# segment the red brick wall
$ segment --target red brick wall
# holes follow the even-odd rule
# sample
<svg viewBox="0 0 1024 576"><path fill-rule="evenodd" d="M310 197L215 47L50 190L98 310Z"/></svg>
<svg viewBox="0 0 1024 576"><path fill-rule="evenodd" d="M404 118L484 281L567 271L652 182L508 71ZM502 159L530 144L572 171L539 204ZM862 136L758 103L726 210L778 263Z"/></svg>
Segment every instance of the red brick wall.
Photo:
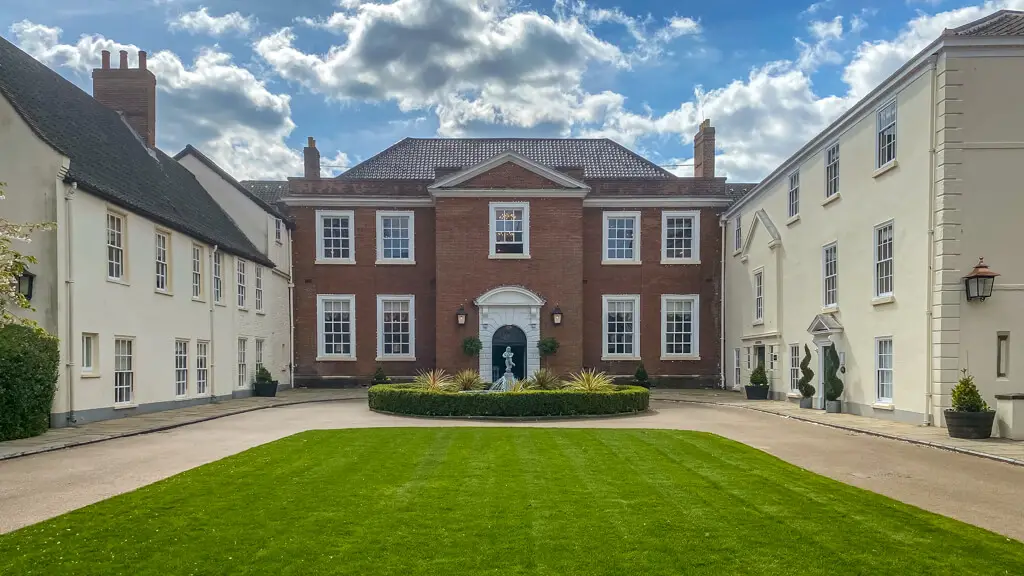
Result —
<svg viewBox="0 0 1024 576"><path fill-rule="evenodd" d="M473 300L493 288L508 284L524 286L547 301L541 310L540 325L541 338L554 337L560 342L559 352L544 361L545 366L559 373L578 370L583 360L581 347L583 322L582 200L577 199L530 198L517 200L530 202L530 260L489 259L489 204L495 198L438 198L436 202L437 290L437 327L436 334L438 366L451 370L479 367L479 359L467 357L461 350L464 337L479 335L479 318ZM550 312L557 304L564 314L563 324L557 327L551 324ZM461 304L470 315L465 326L457 326L454 315Z"/></svg>
<svg viewBox="0 0 1024 576"><path fill-rule="evenodd" d="M509 188L532 189L541 189L560 188L561 186L543 177L512 162L507 162L459 184L455 187L475 189L481 188L498 189Z"/></svg>
<svg viewBox="0 0 1024 576"><path fill-rule="evenodd" d="M93 74L93 97L108 108L122 112L127 122L151 147L155 145L156 127L156 79L151 71L140 69L94 69Z"/></svg>

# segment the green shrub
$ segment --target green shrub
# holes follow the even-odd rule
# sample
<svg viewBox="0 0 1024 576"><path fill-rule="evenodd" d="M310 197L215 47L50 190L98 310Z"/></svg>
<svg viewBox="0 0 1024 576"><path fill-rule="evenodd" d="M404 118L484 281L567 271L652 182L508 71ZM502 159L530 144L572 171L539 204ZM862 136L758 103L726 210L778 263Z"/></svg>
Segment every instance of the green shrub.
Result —
<svg viewBox="0 0 1024 576"><path fill-rule="evenodd" d="M962 376L956 385L952 390L951 394L952 410L958 412L984 412L989 411L988 405L982 398L974 382L973 376L969 374L966 369L962 369Z"/></svg>
<svg viewBox="0 0 1024 576"><path fill-rule="evenodd" d="M541 357L546 357L555 354L559 347L559 342L553 337L539 339L537 346Z"/></svg>
<svg viewBox="0 0 1024 576"><path fill-rule="evenodd" d="M269 371L264 367L262 366L258 368L254 377L254 381L258 383L269 383L273 381L273 378Z"/></svg>
<svg viewBox="0 0 1024 576"><path fill-rule="evenodd" d="M58 375L60 357L58 340L44 332L26 326L8 325L0 330L0 441L35 436L43 433L49 428L50 416Z"/></svg>
<svg viewBox="0 0 1024 576"><path fill-rule="evenodd" d="M484 388L485 384L477 371L471 369L467 369L456 373L452 380L452 387L456 390L479 390Z"/></svg>
<svg viewBox="0 0 1024 576"><path fill-rule="evenodd" d="M638 365L634 375L634 381L635 385L640 386L646 388L650 388L649 376L642 361Z"/></svg>
<svg viewBox="0 0 1024 576"><path fill-rule="evenodd" d="M451 377L442 369L433 369L435 370L422 371L417 374L413 381L414 386L428 390L435 391L441 391L453 389L453 385Z"/></svg>
<svg viewBox="0 0 1024 576"><path fill-rule="evenodd" d="M391 379L387 376L383 369L382 365L377 365L376 369L372 377L371 382L372 385L385 384L391 383Z"/></svg>
<svg viewBox="0 0 1024 576"><path fill-rule="evenodd" d="M844 383L837 375L840 365L840 359L835 346L830 346L825 349L829 360L826 364L828 367L823 385L826 398L829 401L835 401L839 399L843 392L844 388Z"/></svg>
<svg viewBox="0 0 1024 576"><path fill-rule="evenodd" d="M597 415L643 412L649 408L650 392L644 388L633 386L615 386L600 392L588 392L576 390L531 390L523 392L463 393L427 390L407 385L382 385L369 388L368 396L369 407L374 410L402 414L429 416L482 416L519 417Z"/></svg>
<svg viewBox="0 0 1024 576"><path fill-rule="evenodd" d="M474 336L463 338L462 347L465 354L472 357L479 355L482 348L482 344L479 338Z"/></svg>
<svg viewBox="0 0 1024 576"><path fill-rule="evenodd" d="M537 370L530 378L532 388L546 390L556 390L564 387L564 382L550 370L542 368Z"/></svg>
<svg viewBox="0 0 1024 576"><path fill-rule="evenodd" d="M768 380L764 365L763 363L759 363L755 369L751 373L749 380L750 386L765 387L769 386Z"/></svg>
<svg viewBox="0 0 1024 576"><path fill-rule="evenodd" d="M805 354L800 364L800 368L802 375L798 382L798 389L804 399L813 397L816 391L815 387L810 384L814 376L814 372L808 367L811 360L811 356L809 348L805 343L804 350Z"/></svg>
<svg viewBox="0 0 1024 576"><path fill-rule="evenodd" d="M566 387L573 390L592 392L605 391L611 389L613 385L613 381L605 372L598 372L592 368L588 370L583 370L578 373L571 375L569 380L566 383Z"/></svg>
<svg viewBox="0 0 1024 576"><path fill-rule="evenodd" d="M532 382L528 379L517 379L513 378L508 391L515 392L525 392L529 390L533 389Z"/></svg>

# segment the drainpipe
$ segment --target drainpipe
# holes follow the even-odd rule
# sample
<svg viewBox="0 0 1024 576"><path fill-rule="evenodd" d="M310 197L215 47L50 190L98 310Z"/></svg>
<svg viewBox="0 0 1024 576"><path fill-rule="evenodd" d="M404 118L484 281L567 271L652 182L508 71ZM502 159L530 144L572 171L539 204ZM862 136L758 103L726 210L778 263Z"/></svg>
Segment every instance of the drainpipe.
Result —
<svg viewBox="0 0 1024 576"><path fill-rule="evenodd" d="M66 253L66 277L65 281L67 326L66 342L67 357L65 365L65 371L68 405L67 423L72 426L77 422L74 411L74 366L74 344L75 340L74 321L74 314L73 235L73 218L72 201L78 188L78 182L71 182L70 188L65 190L64 199L64 206L66 222L65 231Z"/></svg>
<svg viewBox="0 0 1024 576"><path fill-rule="evenodd" d="M216 362L215 345L215 293L214 262L219 249L219 245L214 245L210 255L210 262L208 267L210 280L209 301L210 337L208 355L208 383L211 402L216 402L215 384L216 380L215 373ZM222 278L225 271L221 270Z"/></svg>
<svg viewBox="0 0 1024 576"><path fill-rule="evenodd" d="M933 331L934 273L934 259L935 255L934 240L934 226L935 182L937 157L935 124L936 106L937 74L935 55L930 59L931 81L930 108L929 120L930 132L928 203L927 247L928 261L927 259L926 304L925 316L926 320L926 337L925 406L922 424L926 426L932 425L933 348Z"/></svg>
<svg viewBox="0 0 1024 576"><path fill-rule="evenodd" d="M289 302L288 306L289 324L289 380L291 388L296 388L295 375L295 348L294 341L295 337L294 292L295 287L294 280L294 272L292 258L292 240L291 233L288 231L288 246L287 257L289 261L288 280L288 290Z"/></svg>
<svg viewBox="0 0 1024 576"><path fill-rule="evenodd" d="M722 389L727 389L726 378L726 359L725 306L726 297L725 282L725 267L726 249L725 247L727 228L725 219L720 218L721 240L720 246L721 260L721 270L719 283L720 297L720 380Z"/></svg>

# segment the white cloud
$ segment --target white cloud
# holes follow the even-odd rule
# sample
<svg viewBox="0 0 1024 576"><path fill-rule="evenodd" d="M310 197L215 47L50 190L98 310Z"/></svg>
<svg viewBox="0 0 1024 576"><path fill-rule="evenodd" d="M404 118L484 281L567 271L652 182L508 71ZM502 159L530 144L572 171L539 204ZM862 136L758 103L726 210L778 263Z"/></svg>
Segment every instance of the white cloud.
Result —
<svg viewBox="0 0 1024 576"><path fill-rule="evenodd" d="M231 56L214 48L207 48L200 51L191 64L187 64L172 52L163 50L149 56L148 65L158 79L157 142L172 153L189 143L202 150L238 179L261 177L283 177L301 173L301 153L284 143L295 126L291 118L290 95L273 93L249 71L234 63ZM136 46L116 42L99 35L84 35L74 44L60 44L61 29L25 21L12 25L11 31L20 47L47 65L72 70L83 80L93 68L100 66L100 50L127 50L135 65ZM334 164L348 163L344 154L338 153L329 161Z"/></svg>
<svg viewBox="0 0 1024 576"><path fill-rule="evenodd" d="M856 34L864 30L867 26L867 22L859 15L852 15L850 21L850 31Z"/></svg>
<svg viewBox="0 0 1024 576"><path fill-rule="evenodd" d="M842 62L842 57L834 48L834 44L843 38L843 31L842 16L836 16L830 21L811 21L807 27L813 38L813 43L808 43L800 39L795 40L800 49L800 54L797 60L797 68L813 71L823 64L838 64Z"/></svg>
<svg viewBox="0 0 1024 576"><path fill-rule="evenodd" d="M230 32L245 34L251 31L254 25L254 19L250 16L244 16L237 11L220 16L211 16L206 7L200 7L198 10L181 14L169 22L171 30L182 30L194 34L200 34L204 33L213 36L220 36Z"/></svg>
<svg viewBox="0 0 1024 576"><path fill-rule="evenodd" d="M804 11L801 12L801 15L814 15L822 11L830 6L833 2L833 0L824 0L819 2L813 3L807 7Z"/></svg>

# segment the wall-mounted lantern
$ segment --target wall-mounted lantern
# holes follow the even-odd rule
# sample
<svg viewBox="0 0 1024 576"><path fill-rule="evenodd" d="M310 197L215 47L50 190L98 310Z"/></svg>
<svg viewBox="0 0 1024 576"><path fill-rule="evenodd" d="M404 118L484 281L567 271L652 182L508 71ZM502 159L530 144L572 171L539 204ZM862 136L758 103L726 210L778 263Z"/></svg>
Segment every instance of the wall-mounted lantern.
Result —
<svg viewBox="0 0 1024 576"><path fill-rule="evenodd" d="M28 300L32 299L34 288L34 281L35 275L25 270L18 279L18 292Z"/></svg>
<svg viewBox="0 0 1024 576"><path fill-rule="evenodd" d="M563 318L563 314L559 307L556 305L552 311L551 316L553 324L557 326L561 325Z"/></svg>
<svg viewBox="0 0 1024 576"><path fill-rule="evenodd" d="M456 314L457 324L461 326L466 324L467 320L467 313L461 304Z"/></svg>
<svg viewBox="0 0 1024 576"><path fill-rule="evenodd" d="M991 270L984 262L984 258L980 258L978 263L974 268L971 273L963 277L968 301L978 300L983 301L992 295L995 277L1001 275Z"/></svg>

